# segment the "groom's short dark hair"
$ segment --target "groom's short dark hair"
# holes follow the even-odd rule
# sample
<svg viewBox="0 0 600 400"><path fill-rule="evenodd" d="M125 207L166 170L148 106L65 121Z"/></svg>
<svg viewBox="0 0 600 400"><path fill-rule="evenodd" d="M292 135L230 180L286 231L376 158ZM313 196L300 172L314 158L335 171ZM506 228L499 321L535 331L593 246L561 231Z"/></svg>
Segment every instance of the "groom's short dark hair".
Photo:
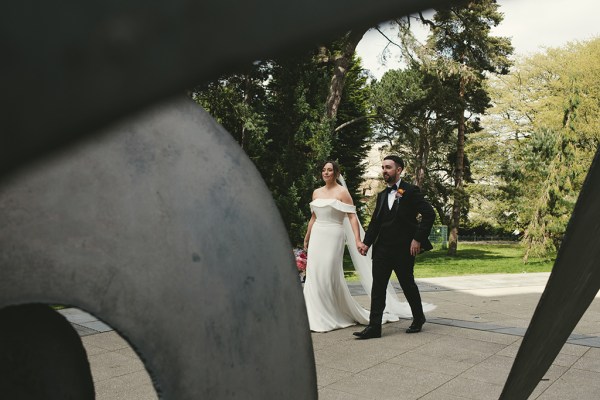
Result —
<svg viewBox="0 0 600 400"><path fill-rule="evenodd" d="M397 166L402 167L400 168L404 169L404 163L402 159L399 156L395 155L389 155L385 157L384 156L384 160L391 160L395 162Z"/></svg>

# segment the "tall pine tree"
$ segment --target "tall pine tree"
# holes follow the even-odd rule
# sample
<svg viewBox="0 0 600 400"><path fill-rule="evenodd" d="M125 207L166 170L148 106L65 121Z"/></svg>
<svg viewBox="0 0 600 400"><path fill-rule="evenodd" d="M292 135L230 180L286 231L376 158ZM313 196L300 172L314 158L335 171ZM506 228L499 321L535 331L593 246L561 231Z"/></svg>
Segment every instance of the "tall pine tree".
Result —
<svg viewBox="0 0 600 400"><path fill-rule="evenodd" d="M437 55L437 63L432 64L433 68L432 72L438 75L445 86L453 91L454 120L456 125L456 153L454 157L454 184L453 203L450 224L448 255L456 255L459 229L462 213L468 200L464 189L465 167L465 140L467 133L480 130L477 116L482 114L491 106L489 96L484 85L488 73L507 74L511 63L508 57L513 51L508 38L490 36L491 28L497 26L503 19L503 15L498 11L499 5L493 0L466 1L464 5L451 7L443 10L438 10L431 21L425 21L431 28L431 34L427 41Z"/></svg>

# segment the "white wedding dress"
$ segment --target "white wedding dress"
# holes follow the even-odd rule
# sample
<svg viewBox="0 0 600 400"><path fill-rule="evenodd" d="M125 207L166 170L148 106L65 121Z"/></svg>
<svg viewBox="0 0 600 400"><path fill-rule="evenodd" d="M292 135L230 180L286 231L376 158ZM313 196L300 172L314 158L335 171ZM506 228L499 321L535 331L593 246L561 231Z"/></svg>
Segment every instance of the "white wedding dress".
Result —
<svg viewBox="0 0 600 400"><path fill-rule="evenodd" d="M369 312L359 305L351 295L345 280L343 270L343 255L346 242L343 225L347 213L355 213L355 206L344 203L336 199L316 199L310 203L311 211L315 213L316 219L312 227L307 252L307 269L304 287L304 294L310 329L316 332L325 332L351 326L357 323L365 325L369 324Z"/></svg>

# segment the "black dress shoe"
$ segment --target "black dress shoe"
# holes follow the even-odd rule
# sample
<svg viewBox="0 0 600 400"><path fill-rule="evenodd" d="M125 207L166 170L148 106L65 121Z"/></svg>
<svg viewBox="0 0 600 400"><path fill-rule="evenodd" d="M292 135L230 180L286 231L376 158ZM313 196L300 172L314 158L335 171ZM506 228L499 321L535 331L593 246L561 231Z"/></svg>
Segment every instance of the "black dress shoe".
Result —
<svg viewBox="0 0 600 400"><path fill-rule="evenodd" d="M357 339L363 339L380 338L381 336L381 326L374 326L368 325L363 331L359 332L354 332L353 335L357 336Z"/></svg>
<svg viewBox="0 0 600 400"><path fill-rule="evenodd" d="M362 336L362 335L364 331L365 330L358 332L353 332L353 335L358 337L361 336Z"/></svg>
<svg viewBox="0 0 600 400"><path fill-rule="evenodd" d="M426 321L425 317L418 319L414 319L412 323L406 331L406 333L416 333L421 331L423 325Z"/></svg>
<svg viewBox="0 0 600 400"><path fill-rule="evenodd" d="M358 332L353 332L353 335L359 337L361 336L368 330L369 326L365 327L362 331Z"/></svg>

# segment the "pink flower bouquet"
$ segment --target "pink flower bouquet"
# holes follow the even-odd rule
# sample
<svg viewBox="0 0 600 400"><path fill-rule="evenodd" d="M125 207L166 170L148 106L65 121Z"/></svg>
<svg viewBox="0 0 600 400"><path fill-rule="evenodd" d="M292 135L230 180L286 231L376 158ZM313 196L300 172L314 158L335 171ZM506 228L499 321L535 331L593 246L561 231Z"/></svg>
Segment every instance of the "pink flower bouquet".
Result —
<svg viewBox="0 0 600 400"><path fill-rule="evenodd" d="M306 271L307 259L307 255L304 249L294 249L294 252L296 263L297 268L299 272L304 272Z"/></svg>
<svg viewBox="0 0 600 400"><path fill-rule="evenodd" d="M297 267L301 281L302 282L304 282L306 274L307 260L307 254L305 250L303 249L298 249L298 248L293 250Z"/></svg>

